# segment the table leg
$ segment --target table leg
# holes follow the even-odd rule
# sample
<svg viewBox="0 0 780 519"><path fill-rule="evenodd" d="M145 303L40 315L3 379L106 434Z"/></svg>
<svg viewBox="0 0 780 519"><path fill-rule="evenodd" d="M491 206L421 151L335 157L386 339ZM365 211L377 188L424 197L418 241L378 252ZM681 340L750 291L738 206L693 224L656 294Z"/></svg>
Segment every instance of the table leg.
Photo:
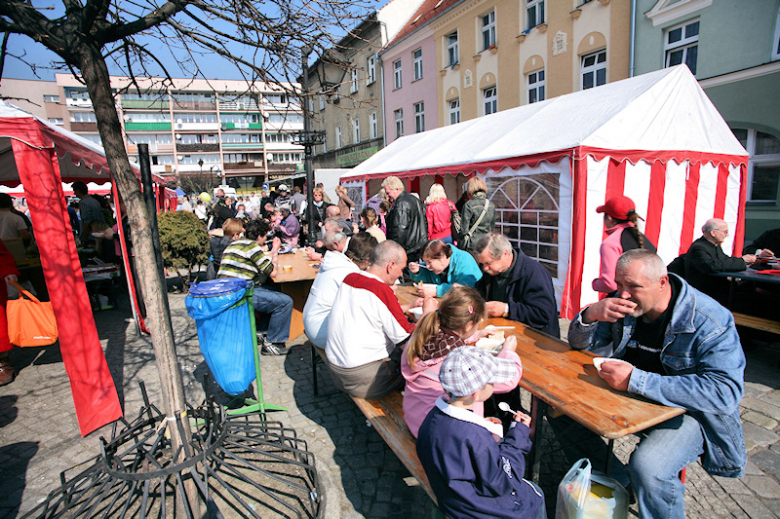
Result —
<svg viewBox="0 0 780 519"><path fill-rule="evenodd" d="M607 456L605 466L606 467L605 471L608 476L611 470L611 467L613 460L614 439L609 439L608 442Z"/></svg>
<svg viewBox="0 0 780 519"><path fill-rule="evenodd" d="M530 458L532 462L529 468L531 472L526 475L535 483L538 484L539 480L541 456L541 449L538 443L538 437L537 432L541 432L542 422L547 406L544 402L532 395L531 400L531 418L532 416L530 437L532 441L532 445Z"/></svg>

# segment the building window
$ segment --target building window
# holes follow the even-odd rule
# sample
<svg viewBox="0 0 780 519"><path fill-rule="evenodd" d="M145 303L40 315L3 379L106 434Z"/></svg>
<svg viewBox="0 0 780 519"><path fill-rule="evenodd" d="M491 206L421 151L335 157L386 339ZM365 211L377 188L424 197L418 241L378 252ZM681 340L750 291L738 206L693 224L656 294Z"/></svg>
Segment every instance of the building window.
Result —
<svg viewBox="0 0 780 519"><path fill-rule="evenodd" d="M64 122L63 118L48 118L48 121L53 124L62 126L63 124L64 126Z"/></svg>
<svg viewBox="0 0 780 519"><path fill-rule="evenodd" d="M402 77L401 64L401 60L393 62L394 76L394 88L399 90L402 86Z"/></svg>
<svg viewBox="0 0 780 519"><path fill-rule="evenodd" d="M360 125L359 118L358 120L357 118L353 120L353 143L357 144L361 141L360 132Z"/></svg>
<svg viewBox="0 0 780 519"><path fill-rule="evenodd" d="M376 113L372 113L370 116L370 124L371 138L374 139L378 138L378 118Z"/></svg>
<svg viewBox="0 0 780 519"><path fill-rule="evenodd" d="M358 72L357 68L353 68L351 71L351 82L350 93L356 93L358 90Z"/></svg>
<svg viewBox="0 0 780 519"><path fill-rule="evenodd" d="M320 95L319 98L319 108L320 110L324 110L326 105L326 100L324 95Z"/></svg>
<svg viewBox="0 0 780 519"><path fill-rule="evenodd" d="M767 133L751 129L734 129L733 133L738 138L749 154L748 179L749 190L748 195L748 201L755 202L770 202L774 205L778 199L778 187L780 183L780 140Z"/></svg>
<svg viewBox="0 0 780 519"><path fill-rule="evenodd" d="M72 112L70 115L71 122L94 123L96 123L96 117L94 112Z"/></svg>
<svg viewBox="0 0 780 519"><path fill-rule="evenodd" d="M395 116L396 132L396 138L400 138L404 134L403 119L403 109L399 109L394 112Z"/></svg>
<svg viewBox="0 0 780 519"><path fill-rule="evenodd" d="M343 145L342 138L342 134L341 127L336 127L336 137L337 149L342 147Z"/></svg>
<svg viewBox="0 0 780 519"><path fill-rule="evenodd" d="M422 50L418 49L413 52L413 66L414 82L423 78L423 69Z"/></svg>
<svg viewBox="0 0 780 519"><path fill-rule="evenodd" d="M690 22L668 29L665 34L665 66L669 67L685 63L694 75L696 74L696 68L699 33L699 21Z"/></svg>
<svg viewBox="0 0 780 519"><path fill-rule="evenodd" d="M776 27L772 44L773 48L772 49L772 53L771 60L780 60L780 10L778 10L778 14L776 23Z"/></svg>
<svg viewBox="0 0 780 519"><path fill-rule="evenodd" d="M538 101L543 101L545 98L545 74L544 70L542 70L534 73L528 74L528 103L534 103Z"/></svg>
<svg viewBox="0 0 780 519"><path fill-rule="evenodd" d="M606 83L606 50L602 50L597 52L583 56L581 62L581 86L582 90L591 88L602 85Z"/></svg>
<svg viewBox="0 0 780 519"><path fill-rule="evenodd" d="M425 131L424 102L414 103L415 119L415 129L416 133L420 133Z"/></svg>
<svg viewBox="0 0 780 519"><path fill-rule="evenodd" d="M44 95L44 102L59 103L60 101L60 96L58 95Z"/></svg>
<svg viewBox="0 0 780 519"><path fill-rule="evenodd" d="M544 7L545 3L544 0L526 0L526 15L527 21L526 28L530 29L539 25L545 23L544 12Z"/></svg>
<svg viewBox="0 0 780 519"><path fill-rule="evenodd" d="M367 59L367 74L368 78L367 81L367 85L373 84L376 80L376 58L374 54Z"/></svg>
<svg viewBox="0 0 780 519"><path fill-rule="evenodd" d="M449 101L449 121L450 125L459 123L461 120L460 103L459 98L457 98Z"/></svg>
<svg viewBox="0 0 780 519"><path fill-rule="evenodd" d="M452 33L451 33L446 36L447 60L447 66L451 67L458 63L459 63L459 56L458 35L457 31Z"/></svg>
<svg viewBox="0 0 780 519"><path fill-rule="evenodd" d="M496 34L495 11L490 12L482 17L482 26L483 50L485 50L496 44Z"/></svg>
<svg viewBox="0 0 780 519"><path fill-rule="evenodd" d="M497 89L494 85L493 87L489 87L483 90L483 97L484 115L488 115L497 112Z"/></svg>

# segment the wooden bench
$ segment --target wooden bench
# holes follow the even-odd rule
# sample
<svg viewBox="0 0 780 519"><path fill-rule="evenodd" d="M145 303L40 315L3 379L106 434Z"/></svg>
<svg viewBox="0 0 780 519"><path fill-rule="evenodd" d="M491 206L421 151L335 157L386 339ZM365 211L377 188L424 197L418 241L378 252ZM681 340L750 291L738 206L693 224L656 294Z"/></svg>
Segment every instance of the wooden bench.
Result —
<svg viewBox="0 0 780 519"><path fill-rule="evenodd" d="M733 312L734 319L736 325L772 333L776 334L780 334L780 322L768 319L735 312Z"/></svg>
<svg viewBox="0 0 780 519"><path fill-rule="evenodd" d="M438 503L422 466L416 453L416 439L412 434L405 422L403 411L403 394L397 391L378 399L366 399L351 397L370 424L379 434L407 469L416 479L432 500L434 504ZM312 366L315 371L315 396L317 391L316 380L316 364L315 357L319 357L322 362L327 363L326 352L312 344Z"/></svg>

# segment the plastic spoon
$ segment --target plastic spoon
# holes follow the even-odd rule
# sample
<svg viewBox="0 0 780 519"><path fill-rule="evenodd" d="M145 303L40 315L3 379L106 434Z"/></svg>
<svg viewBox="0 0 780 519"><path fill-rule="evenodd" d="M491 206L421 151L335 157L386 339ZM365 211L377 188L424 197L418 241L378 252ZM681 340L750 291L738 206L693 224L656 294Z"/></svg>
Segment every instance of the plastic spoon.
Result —
<svg viewBox="0 0 780 519"><path fill-rule="evenodd" d="M506 412L511 413L514 415L520 414L518 412L513 410L506 402L499 402L498 405L499 409Z"/></svg>

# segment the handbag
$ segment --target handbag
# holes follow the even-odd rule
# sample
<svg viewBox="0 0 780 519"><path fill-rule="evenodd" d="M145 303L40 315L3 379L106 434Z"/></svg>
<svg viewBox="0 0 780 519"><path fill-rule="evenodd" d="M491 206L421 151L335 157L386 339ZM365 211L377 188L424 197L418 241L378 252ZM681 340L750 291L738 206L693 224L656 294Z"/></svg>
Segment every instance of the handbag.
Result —
<svg viewBox="0 0 780 519"><path fill-rule="evenodd" d="M489 202L486 198L483 208L482 212L477 220L469 230L467 234L463 236L459 243L459 247L462 249L467 250L471 249L473 245L472 242L472 236L475 231L483 219L487 211Z"/></svg>
<svg viewBox="0 0 780 519"><path fill-rule="evenodd" d="M460 213L454 205L450 205L450 213L451 235L454 241L460 234L462 226L462 218Z"/></svg>
<svg viewBox="0 0 780 519"><path fill-rule="evenodd" d="M21 347L35 347L51 345L58 340L58 329L51 302L42 302L14 281L8 281L19 290L19 299L8 300L7 307L8 330L11 344Z"/></svg>
<svg viewBox="0 0 780 519"><path fill-rule="evenodd" d="M556 508L556 519L626 519L628 515L629 496L626 490L614 479L598 472L592 471L590 462L586 457L575 463L565 476L559 485L558 490Z"/></svg>

